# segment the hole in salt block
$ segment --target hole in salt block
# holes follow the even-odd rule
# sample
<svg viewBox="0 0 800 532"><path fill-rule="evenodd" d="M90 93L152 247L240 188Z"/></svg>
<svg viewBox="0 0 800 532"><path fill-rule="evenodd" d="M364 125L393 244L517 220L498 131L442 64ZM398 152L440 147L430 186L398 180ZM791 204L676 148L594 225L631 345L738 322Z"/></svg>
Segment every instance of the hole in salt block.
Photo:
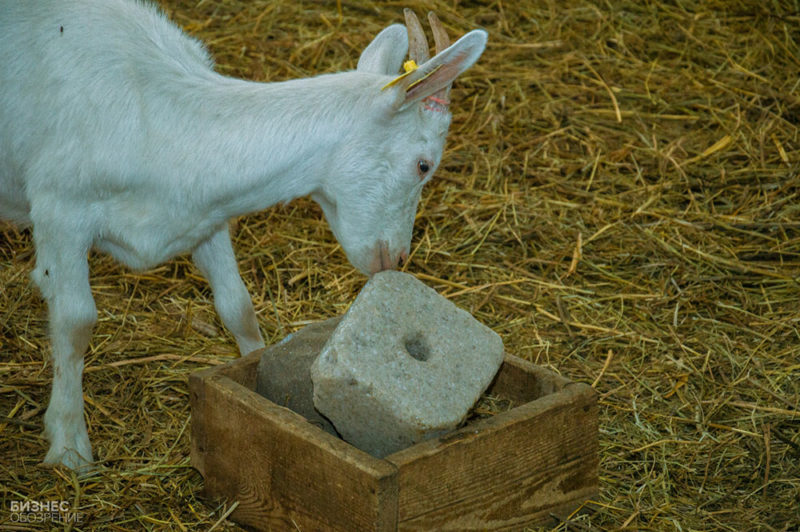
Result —
<svg viewBox="0 0 800 532"><path fill-rule="evenodd" d="M405 340L404 346L408 354L415 359L423 362L428 360L431 354L430 349L424 337L417 333L416 335L412 336Z"/></svg>

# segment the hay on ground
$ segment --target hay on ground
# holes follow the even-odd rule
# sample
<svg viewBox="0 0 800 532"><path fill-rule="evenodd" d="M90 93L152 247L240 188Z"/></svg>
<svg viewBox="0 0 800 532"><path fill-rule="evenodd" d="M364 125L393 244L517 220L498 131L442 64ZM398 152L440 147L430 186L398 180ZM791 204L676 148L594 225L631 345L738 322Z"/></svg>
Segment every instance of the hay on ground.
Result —
<svg viewBox="0 0 800 532"><path fill-rule="evenodd" d="M172 19L208 44L223 74L274 81L355 67L358 53L384 25L402 20L401 8L435 9L453 36L479 26L491 32L487 53L458 82L452 94L454 116L447 151L437 177L424 191L407 269L501 334L509 351L598 389L601 406L601 494L557 530L793 530L800 525L800 305L800 187L797 174L800 167L800 13L795 2L532 1L528 2L298 2L267 0L163 0L162 5ZM0 449L1 528L10 528L8 500L68 500L85 518L74 530L237 530L223 518L233 501L212 505L200 498L201 478L189 465L187 375L198 369L236 357L234 344L214 313L208 286L185 257L138 275L95 253L91 258L92 285L100 315L86 360L84 388L91 439L102 466L87 476L37 468L47 448L40 434L50 377L44 306L29 280L34 257L29 231L0 226ZM343 312L365 281L349 266L313 202L303 199L238 221L233 241L267 341L273 341L307 323Z"/></svg>

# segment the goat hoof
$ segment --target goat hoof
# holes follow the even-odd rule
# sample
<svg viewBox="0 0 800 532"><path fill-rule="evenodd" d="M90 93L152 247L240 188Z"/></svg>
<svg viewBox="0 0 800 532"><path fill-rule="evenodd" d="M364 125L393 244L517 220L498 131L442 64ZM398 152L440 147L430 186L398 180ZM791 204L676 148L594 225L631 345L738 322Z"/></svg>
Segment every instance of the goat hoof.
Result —
<svg viewBox="0 0 800 532"><path fill-rule="evenodd" d="M48 467L57 466L64 466L77 472L85 472L92 469L92 457L91 448L86 445L52 445L41 465Z"/></svg>

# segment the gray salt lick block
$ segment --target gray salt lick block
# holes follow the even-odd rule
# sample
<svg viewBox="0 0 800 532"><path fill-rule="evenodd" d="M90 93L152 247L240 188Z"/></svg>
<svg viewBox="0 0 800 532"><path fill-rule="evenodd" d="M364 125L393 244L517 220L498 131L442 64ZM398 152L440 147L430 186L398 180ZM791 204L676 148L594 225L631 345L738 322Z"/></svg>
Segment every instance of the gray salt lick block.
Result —
<svg viewBox="0 0 800 532"><path fill-rule="evenodd" d="M311 324L288 336L280 342L265 349L258 364L256 392L279 405L287 407L306 418L309 422L331 434L338 436L332 424L313 407L313 387L310 375L310 368L342 317L336 317L324 321Z"/></svg>
<svg viewBox="0 0 800 532"><path fill-rule="evenodd" d="M497 334L411 275L394 271L386 271L374 275L366 284L328 341L311 369L315 408L330 420L345 440L368 453L381 458L428 438L444 435L458 426L492 380L503 360L503 343Z"/></svg>

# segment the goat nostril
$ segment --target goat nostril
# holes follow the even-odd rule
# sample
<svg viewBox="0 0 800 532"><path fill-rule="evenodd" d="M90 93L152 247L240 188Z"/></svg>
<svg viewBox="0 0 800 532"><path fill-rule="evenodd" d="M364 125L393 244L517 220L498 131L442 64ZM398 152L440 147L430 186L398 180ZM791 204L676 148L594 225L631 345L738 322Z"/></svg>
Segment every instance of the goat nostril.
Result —
<svg viewBox="0 0 800 532"><path fill-rule="evenodd" d="M407 263L408 259L408 253L407 251L403 251L399 254L398 261L398 266L402 267L403 265Z"/></svg>

